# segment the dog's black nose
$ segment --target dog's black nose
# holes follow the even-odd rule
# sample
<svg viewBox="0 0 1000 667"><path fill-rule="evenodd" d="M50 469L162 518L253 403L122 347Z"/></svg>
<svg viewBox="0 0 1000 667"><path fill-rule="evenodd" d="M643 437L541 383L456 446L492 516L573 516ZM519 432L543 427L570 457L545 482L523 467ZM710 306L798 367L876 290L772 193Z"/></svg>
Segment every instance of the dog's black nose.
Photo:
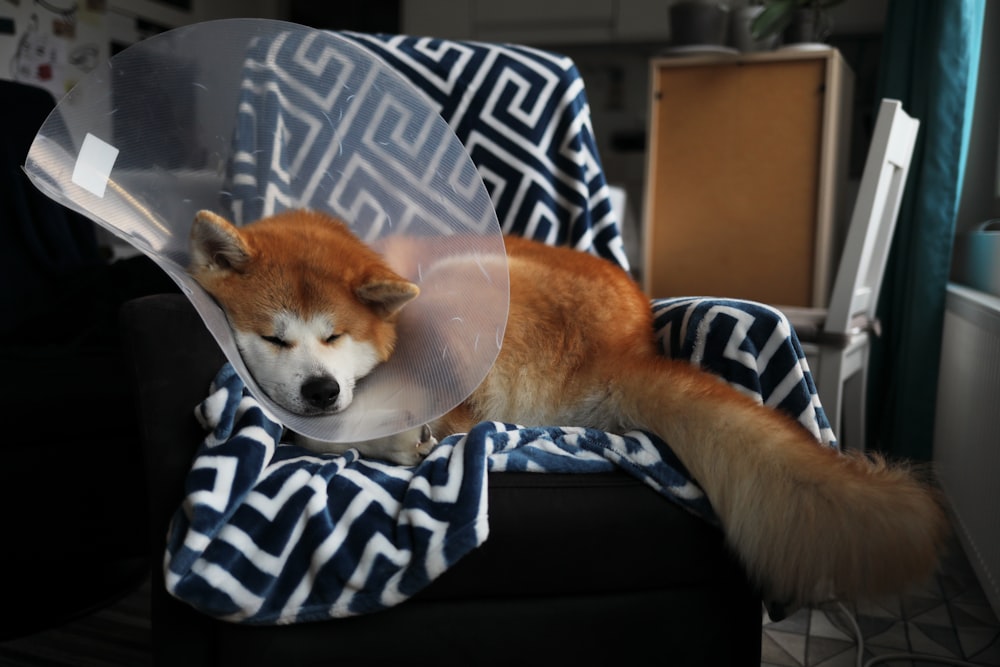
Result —
<svg viewBox="0 0 1000 667"><path fill-rule="evenodd" d="M316 376L305 381L301 387L301 395L310 406L320 409L327 409L335 403L340 392L340 387L336 380L330 377L324 376Z"/></svg>

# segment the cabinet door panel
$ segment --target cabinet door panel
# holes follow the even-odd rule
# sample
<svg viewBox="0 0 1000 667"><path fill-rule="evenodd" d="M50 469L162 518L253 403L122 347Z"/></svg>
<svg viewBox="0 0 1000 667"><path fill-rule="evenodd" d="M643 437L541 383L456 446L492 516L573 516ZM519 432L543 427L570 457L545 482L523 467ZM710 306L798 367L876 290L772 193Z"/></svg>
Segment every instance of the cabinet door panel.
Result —
<svg viewBox="0 0 1000 667"><path fill-rule="evenodd" d="M769 60L730 59L710 64L697 60L654 64L646 211L646 286L653 296L704 295L739 298L789 305L813 306L819 201L827 88L827 62L825 58L791 59Z"/></svg>

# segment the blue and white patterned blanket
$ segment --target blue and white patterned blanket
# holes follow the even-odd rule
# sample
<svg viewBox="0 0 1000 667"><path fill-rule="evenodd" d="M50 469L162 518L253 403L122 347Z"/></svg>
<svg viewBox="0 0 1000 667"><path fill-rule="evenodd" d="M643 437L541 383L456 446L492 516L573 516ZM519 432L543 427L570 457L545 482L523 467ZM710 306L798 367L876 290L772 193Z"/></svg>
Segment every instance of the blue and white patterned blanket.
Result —
<svg viewBox="0 0 1000 667"><path fill-rule="evenodd" d="M419 467L405 468L359 458L354 450L342 456L316 454L280 441L282 429L245 390L242 382L228 364L219 374L208 397L196 411L210 433L200 447L187 480L186 499L171 525L166 558L167 586L171 593L207 614L244 623L288 623L367 613L393 606L414 595L488 537L486 478L487 471L517 471L590 473L621 469L640 479L672 501L707 520L716 521L709 502L664 442L639 431L621 436L583 428L524 428L492 422L481 423L468 434L447 437ZM835 444L797 342L779 313L757 304L707 299L678 299L653 302L665 354L697 360L703 367L723 372L741 391L794 416L823 443Z"/></svg>
<svg viewBox="0 0 1000 667"><path fill-rule="evenodd" d="M197 412L211 432L199 450L188 479L187 500L173 522L168 540L167 587L173 594L212 616L249 623L289 623L369 613L393 606L414 595L488 537L486 471L520 471L592 473L624 468L695 512L711 518L711 509L700 489L678 471L679 467L659 441L640 433L618 436L583 428L525 428L484 421L466 434L447 437L417 468L406 468L358 458L355 449L342 456L318 456L294 445L278 443L282 430L245 391L242 382L228 364L218 375L211 394Z"/></svg>
<svg viewBox="0 0 1000 667"><path fill-rule="evenodd" d="M165 568L170 593L208 614L244 623L287 623L367 613L395 605L415 594L488 537L486 472L515 470L587 473L621 468L646 482L670 500L713 522L710 504L665 444L644 434L613 435L582 428L522 428L496 423L481 423L467 435L447 437L420 467L404 468L359 459L356 454L320 456L294 446L279 444L282 428L245 392L241 379L226 366L198 413L210 432L198 452L187 481L186 499L171 524ZM627 267L594 141L583 83L570 59L526 48L407 37L345 35L377 53L431 98L469 152L487 186L503 230L597 254ZM665 355L688 361L717 374L764 404L792 415L823 444L835 444L800 346L784 317L775 309L739 300L685 298L653 301L656 332ZM280 200L290 172L311 172L333 148L308 141L308 132L277 132L261 124L266 117L282 123L283 105L296 105L286 122L325 116L300 94L296 72L316 72L319 60L304 62L299 70L279 71L265 43L257 54L268 59L247 67L259 79L247 87L240 106L254 132L240 134L237 154L252 157L236 165L234 195L245 209L265 190ZM286 40L282 45L296 59L330 55ZM255 113L278 104L280 113Z"/></svg>

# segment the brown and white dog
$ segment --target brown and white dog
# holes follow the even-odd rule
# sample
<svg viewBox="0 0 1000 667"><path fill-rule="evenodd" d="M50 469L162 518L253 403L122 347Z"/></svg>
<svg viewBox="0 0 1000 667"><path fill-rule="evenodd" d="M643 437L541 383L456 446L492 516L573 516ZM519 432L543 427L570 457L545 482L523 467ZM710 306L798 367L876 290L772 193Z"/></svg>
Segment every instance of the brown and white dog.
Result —
<svg viewBox="0 0 1000 667"><path fill-rule="evenodd" d="M510 313L499 357L482 383L462 404L427 427L368 443L332 445L309 441L303 444L330 452L357 446L362 454L413 465L435 445L434 435L465 432L481 420L498 420L525 425L581 425L618 433L641 428L663 437L705 491L731 544L769 599L799 605L831 598L856 599L898 592L930 575L935 567L949 526L938 494L908 468L820 447L808 432L791 418L758 404L707 373L664 357L655 344L648 298L625 272L605 261L571 249L555 248L518 238L508 238ZM351 404L354 384L393 353L396 314L421 291L390 269L380 256L355 237L344 223L318 212L290 211L238 228L211 212L199 212L193 225L190 273L226 311L248 370L274 401L296 413L311 414L344 410Z"/></svg>

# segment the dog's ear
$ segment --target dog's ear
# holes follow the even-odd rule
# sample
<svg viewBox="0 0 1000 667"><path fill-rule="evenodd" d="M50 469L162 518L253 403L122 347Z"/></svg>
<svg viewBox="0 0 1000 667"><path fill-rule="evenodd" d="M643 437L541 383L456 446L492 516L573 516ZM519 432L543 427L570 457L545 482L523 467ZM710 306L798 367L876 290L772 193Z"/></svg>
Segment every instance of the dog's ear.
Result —
<svg viewBox="0 0 1000 667"><path fill-rule="evenodd" d="M190 265L192 270L203 270L210 269L239 272L246 264L250 257L250 252L236 227L220 216L207 210L197 212L191 231L191 260Z"/></svg>
<svg viewBox="0 0 1000 667"><path fill-rule="evenodd" d="M379 277L371 279L356 289L356 296L366 303L374 306L386 317L394 314L410 301L418 296L420 290L416 285L397 276L391 277Z"/></svg>

